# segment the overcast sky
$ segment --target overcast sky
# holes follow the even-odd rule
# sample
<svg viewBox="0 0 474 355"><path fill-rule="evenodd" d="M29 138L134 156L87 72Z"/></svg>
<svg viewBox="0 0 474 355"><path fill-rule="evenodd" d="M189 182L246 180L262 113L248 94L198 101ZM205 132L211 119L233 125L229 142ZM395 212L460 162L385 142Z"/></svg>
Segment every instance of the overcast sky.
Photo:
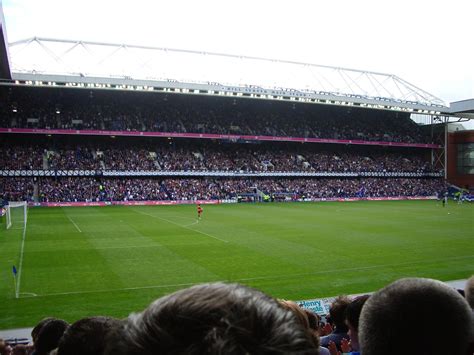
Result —
<svg viewBox="0 0 474 355"><path fill-rule="evenodd" d="M64 39L73 39L208 51L297 61L395 74L447 102L474 98L474 29L472 23L474 0L400 0L396 1L366 0L329 1L305 0L242 0L236 1L214 0L132 0L3 0L8 39L12 42L34 36Z"/></svg>

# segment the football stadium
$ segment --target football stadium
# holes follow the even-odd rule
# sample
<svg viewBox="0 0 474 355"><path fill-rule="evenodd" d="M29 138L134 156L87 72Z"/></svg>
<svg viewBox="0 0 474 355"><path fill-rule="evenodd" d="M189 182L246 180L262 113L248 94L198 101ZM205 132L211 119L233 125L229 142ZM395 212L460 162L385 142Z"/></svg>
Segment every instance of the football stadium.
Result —
<svg viewBox="0 0 474 355"><path fill-rule="evenodd" d="M462 124L474 118L474 99L448 103L394 74L247 56L147 46L35 37L9 43L2 14L0 46L0 200L2 208L0 234L0 354L8 354L1 346L22 346L41 355L47 326L61 328L61 335L45 354L59 346L57 354L248 353L316 353L389 354L371 345L364 332L387 328L377 318L391 319L381 308L395 307L390 296L404 304L399 313L404 321L455 324L449 338L458 339L460 351L438 345L430 354L468 354L470 314L474 296L474 130L464 130ZM73 330L81 319L95 320L102 339L100 352L66 350ZM122 341L119 351L104 340L106 334ZM349 313L362 299L354 326ZM282 331L282 318L293 333L271 333L269 329ZM267 318L247 320L247 316L259 317L264 310ZM148 337L155 320L154 343ZM360 343L355 337L360 317ZM232 323L238 313L238 325Z"/></svg>

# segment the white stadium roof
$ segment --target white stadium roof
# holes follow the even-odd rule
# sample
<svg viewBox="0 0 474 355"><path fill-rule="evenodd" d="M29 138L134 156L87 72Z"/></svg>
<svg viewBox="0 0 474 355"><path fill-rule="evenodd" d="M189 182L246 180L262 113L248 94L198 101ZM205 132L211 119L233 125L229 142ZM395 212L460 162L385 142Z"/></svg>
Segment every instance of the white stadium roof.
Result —
<svg viewBox="0 0 474 355"><path fill-rule="evenodd" d="M261 58L163 48L42 38L35 38L9 43L10 64L13 80L48 80L44 78L61 78L65 81L84 81L84 78L101 78L117 84L117 79L123 82L140 83L152 83L165 82L251 88L255 87L267 90L282 90L286 92L294 91L305 94L325 95L385 101L423 107L439 107L442 112L448 108L444 101L394 75L367 71Z"/></svg>

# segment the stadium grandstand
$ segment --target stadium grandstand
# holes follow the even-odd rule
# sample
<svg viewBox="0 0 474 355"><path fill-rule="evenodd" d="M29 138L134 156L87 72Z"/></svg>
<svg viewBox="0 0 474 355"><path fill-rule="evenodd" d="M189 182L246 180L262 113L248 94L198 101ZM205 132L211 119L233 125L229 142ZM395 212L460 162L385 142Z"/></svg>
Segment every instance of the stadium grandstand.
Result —
<svg viewBox="0 0 474 355"><path fill-rule="evenodd" d="M456 127L473 118L473 100L449 104L394 74L255 57L176 49L35 37L8 43L3 19L0 28L0 195L8 229L5 255L20 249L19 257L7 257L15 284L0 289L9 306L2 309L0 329L34 326L60 303L59 316L71 321L97 313L122 317L149 304L151 299L203 282L228 281L250 285L276 297L297 299L299 306L315 312L322 323L336 302L335 293L365 294L390 283L393 278L419 276L458 281L452 285L462 290L472 270L472 206L467 203L473 194L473 132L457 131ZM423 222L431 223L420 239L399 237L382 242L382 234L415 232ZM341 204L310 204L324 201L351 202L361 210L341 212ZM365 240L359 240L359 231L366 219L376 220ZM262 235L289 233L293 226L297 231L292 240L279 236L273 241L260 239ZM332 231L321 244L308 236L318 230ZM27 343L29 335L12 331L8 336L19 337L11 343ZM145 312L124 321L129 327L143 321ZM319 345L319 336L329 335L335 329L320 329L311 346ZM25 243L30 218L37 224L28 231L39 239ZM64 235L49 237L49 229L57 225L64 229ZM152 209L160 204L175 208L161 215ZM329 205L331 209L317 217L313 206ZM448 241L445 231L458 227L459 235ZM209 215L223 225L205 228ZM158 243L152 238L157 229L168 240ZM322 280L332 280L315 293L314 282ZM233 216L226 207L250 207ZM185 259L194 252L199 254L189 266ZM457 217L439 227L449 212ZM387 201L398 201L404 208L386 206ZM345 248L354 248L357 255L346 255ZM282 276L289 264L290 281ZM353 288L340 292L345 281ZM335 275L340 272L348 277L344 282ZM321 259L316 271L308 266ZM24 272L37 267L38 274ZM71 268L69 262L80 266L78 270ZM32 218L30 208L39 212ZM80 255L70 251L78 246ZM195 219L195 204L200 209ZM386 257L385 248L393 248ZM218 273L228 263L229 269ZM223 210L212 209L222 204ZM60 207L91 207L79 209Z"/></svg>
<svg viewBox="0 0 474 355"><path fill-rule="evenodd" d="M216 185L220 193L206 194L205 199L238 199L243 194L248 197L248 189L235 182L242 178L255 187L252 200L283 193L286 199L433 196L445 190L443 179L446 174L446 143L436 139L434 131L418 126L411 118L412 114L428 116L433 124L440 120L448 121L452 115L448 106L441 100L395 75L293 62L161 48L39 38L10 43L2 63L11 66L11 80L6 76L0 87L3 101L0 132L3 136L3 176L12 190L6 194L23 192L22 197L31 202L60 202L44 177L77 177L78 182L94 177L103 190L85 194L77 192L72 202L115 201L118 195L107 189L108 184L124 190L114 179L134 177L139 186L144 177L155 177L163 200L176 200L184 196L168 192L167 178L201 178L204 190ZM405 178L431 188L388 191L375 187L367 178L379 179L377 185L385 185L386 180ZM27 176L37 177L26 190L15 189L15 185L24 186ZM131 193L119 199L149 198L149 194ZM329 190L326 194L313 189L324 180ZM338 179L344 179L352 187L342 189ZM264 182L267 177L275 178L273 186ZM285 179L300 179L290 187ZM29 157L24 161L17 159L17 155Z"/></svg>

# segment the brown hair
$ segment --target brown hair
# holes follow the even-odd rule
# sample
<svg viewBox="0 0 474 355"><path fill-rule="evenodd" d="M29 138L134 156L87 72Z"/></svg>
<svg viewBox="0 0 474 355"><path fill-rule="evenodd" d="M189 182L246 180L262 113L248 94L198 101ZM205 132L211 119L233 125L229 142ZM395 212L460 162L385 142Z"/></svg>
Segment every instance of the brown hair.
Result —
<svg viewBox="0 0 474 355"><path fill-rule="evenodd" d="M123 326L111 336L105 354L151 355L156 354L273 354L317 354L318 350L310 333L290 311L284 308L274 299L257 290L238 284L211 283L194 286L161 298L157 300L141 313L130 315Z"/></svg>

